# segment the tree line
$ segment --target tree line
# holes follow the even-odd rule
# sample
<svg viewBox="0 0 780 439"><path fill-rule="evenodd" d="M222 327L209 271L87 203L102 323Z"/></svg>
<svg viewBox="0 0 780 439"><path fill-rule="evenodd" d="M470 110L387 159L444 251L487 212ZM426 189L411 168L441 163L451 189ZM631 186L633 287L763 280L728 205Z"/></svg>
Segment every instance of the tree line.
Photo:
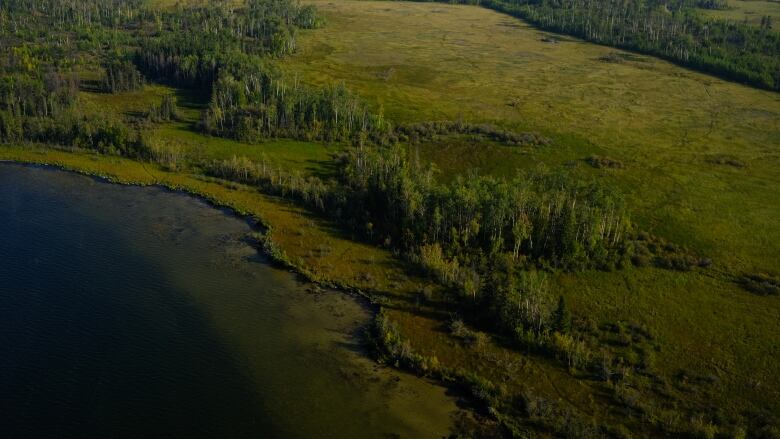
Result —
<svg viewBox="0 0 780 439"><path fill-rule="evenodd" d="M576 36L585 40L657 56L691 68L732 80L775 91L780 90L780 34L770 31L771 25L755 26L746 23L708 19L696 11L697 2L686 0L648 0L644 1L600 0L461 0L458 2L479 5L523 19L545 30ZM709 7L719 7L719 2L713 2Z"/></svg>

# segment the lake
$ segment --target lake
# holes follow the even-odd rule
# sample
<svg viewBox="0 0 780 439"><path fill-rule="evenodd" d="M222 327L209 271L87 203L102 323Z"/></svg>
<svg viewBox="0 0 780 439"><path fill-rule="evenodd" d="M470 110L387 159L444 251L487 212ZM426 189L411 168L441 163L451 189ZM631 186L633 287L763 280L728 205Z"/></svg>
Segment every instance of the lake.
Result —
<svg viewBox="0 0 780 439"><path fill-rule="evenodd" d="M453 398L433 383L375 364L362 350L360 337L372 315L365 305L344 293L321 290L274 266L244 240L253 229L247 221L190 196L154 187L121 186L56 169L0 163L0 425L3 437L114 438L167 437L281 438L314 437L439 437L448 433L456 408Z"/></svg>

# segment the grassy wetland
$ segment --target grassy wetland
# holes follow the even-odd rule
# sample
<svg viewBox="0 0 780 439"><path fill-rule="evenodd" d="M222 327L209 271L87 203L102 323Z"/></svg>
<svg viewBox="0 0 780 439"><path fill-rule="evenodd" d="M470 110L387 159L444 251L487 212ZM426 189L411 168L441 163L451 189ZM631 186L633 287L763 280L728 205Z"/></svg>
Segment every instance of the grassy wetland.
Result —
<svg viewBox="0 0 780 439"><path fill-rule="evenodd" d="M771 360L777 353L778 300L746 294L731 278L743 272L777 271L780 258L780 199L777 195L780 135L780 98L776 95L685 70L658 59L586 43L566 37L553 37L507 16L468 6L367 2L318 2L330 25L302 39L300 50L284 66L314 82L344 81L397 121L452 119L494 123L517 130L540 131L554 139L552 146L528 150L443 138L413 147L412 153L437 164L443 178L477 169L482 174L512 175L518 168L571 167L574 173L620 187L630 201L632 216L643 228L713 259L713 268L701 273L678 273L655 269L636 269L623 272L555 275L554 282L570 299L573 310L597 321L633 321L648 326L659 340L656 364L670 375L682 370L719 376L713 391L723 405L741 407L755 400L777 408L778 384ZM620 169L594 168L583 159L596 153L623 163ZM750 383L767 382L774 392Z"/></svg>
<svg viewBox="0 0 780 439"><path fill-rule="evenodd" d="M198 5L212 5L225 30L242 19L218 2L145 2L158 13L114 27L113 43L91 46L84 29L78 46L57 49L80 53L81 65L56 67L64 72L80 71L81 85L52 80L41 66L55 64L46 50L27 50L48 43L7 26L9 77L38 76L64 97L39 111L16 105L11 97L0 103L0 159L60 166L130 184L160 185L193 193L257 219L268 231L255 242L280 262L316 282L360 293L376 305L375 323L366 342L379 361L426 376L465 392L470 413L452 432L467 437L780 437L780 369L775 360L780 354L780 176L780 94L721 79L653 57L542 30L509 15L476 6L429 3L319 0L292 7L284 2L264 10L238 1L238 10L260 23L277 13L295 24L266 35L207 29L222 38L219 44L196 38L192 49L181 49L171 17L197 29ZM51 117L49 108L76 106L80 119L98 128L81 128L67 111ZM48 117L71 128L72 136L39 127ZM702 14L725 20L725 10L708 10Z"/></svg>

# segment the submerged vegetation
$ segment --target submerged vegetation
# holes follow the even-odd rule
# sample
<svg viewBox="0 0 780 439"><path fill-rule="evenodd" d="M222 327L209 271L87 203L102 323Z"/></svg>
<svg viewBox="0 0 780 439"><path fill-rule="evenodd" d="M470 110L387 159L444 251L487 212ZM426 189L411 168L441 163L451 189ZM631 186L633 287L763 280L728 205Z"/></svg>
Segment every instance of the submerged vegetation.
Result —
<svg viewBox="0 0 780 439"><path fill-rule="evenodd" d="M684 285L694 276L724 278L767 300L776 295L780 284L773 274L738 274L722 263L716 272L706 248L689 249L642 227L633 217L632 199L623 189L576 168L585 161L596 173L629 174L635 164L605 155L581 153L563 166L513 170L511 175L468 173L444 180L439 174L451 172L419 158L419 147L454 140L528 155L563 147L554 132L510 128L500 120L493 122L447 119L396 120L385 116L383 106L340 83L313 84L279 67L278 61L295 53L302 29L314 30L325 23L315 8L284 0L182 2L170 8L139 0L11 0L0 5L0 143L28 145L26 150L9 149L8 157L34 161L39 147L72 150L72 161L86 170L96 166L83 151L98 152L94 160L119 175L132 169L134 180L180 186L216 199L251 200L250 214L270 208L269 230L252 238L273 259L320 282L356 289L382 307L370 332L380 360L460 386L479 404L480 424L469 426L463 434L525 436L541 433L569 437L684 435L703 437L748 434L754 437L773 437L778 421L770 410L752 405L740 413L712 413L717 378L670 371L656 359L665 347L645 324L578 312L564 284L619 273L627 284L644 275ZM479 3L527 19L543 28L671 59L686 65L767 88L778 89L778 36L743 25L709 24L690 12L688 3L490 2ZM255 152L280 139L328 147L330 159L318 160L311 168L291 169ZM144 101L123 112L107 111L106 101L129 108L122 100L143 95ZM707 162L739 169L745 166L739 159L719 154ZM626 54L610 54L595 60L612 64L639 62ZM229 145L240 154L203 155L214 144ZM539 369L550 385L537 384ZM146 92L165 85L161 94Z"/></svg>

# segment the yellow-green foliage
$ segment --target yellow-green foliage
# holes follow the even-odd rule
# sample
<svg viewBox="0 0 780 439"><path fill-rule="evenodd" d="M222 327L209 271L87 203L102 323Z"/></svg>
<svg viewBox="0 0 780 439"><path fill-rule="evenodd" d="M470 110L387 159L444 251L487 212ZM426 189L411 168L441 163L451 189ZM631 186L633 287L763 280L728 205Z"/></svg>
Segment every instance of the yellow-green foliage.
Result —
<svg viewBox="0 0 780 439"><path fill-rule="evenodd" d="M716 19L740 22L746 21L757 26L761 24L762 18L767 16L772 17L773 23L773 29L775 32L780 31L780 2L776 1L750 0L727 0L728 9L716 10L702 10L705 16Z"/></svg>

